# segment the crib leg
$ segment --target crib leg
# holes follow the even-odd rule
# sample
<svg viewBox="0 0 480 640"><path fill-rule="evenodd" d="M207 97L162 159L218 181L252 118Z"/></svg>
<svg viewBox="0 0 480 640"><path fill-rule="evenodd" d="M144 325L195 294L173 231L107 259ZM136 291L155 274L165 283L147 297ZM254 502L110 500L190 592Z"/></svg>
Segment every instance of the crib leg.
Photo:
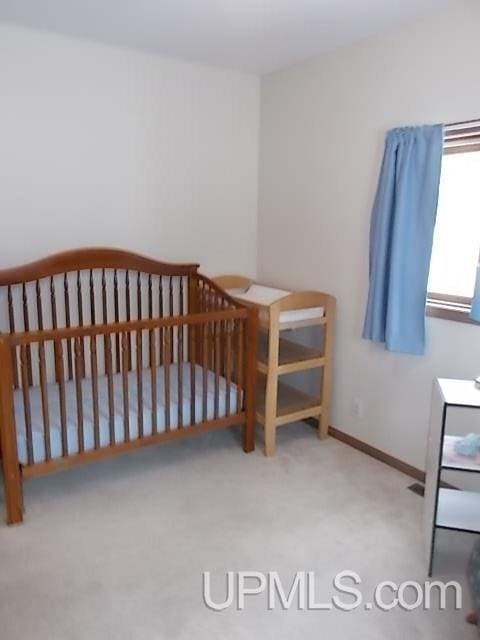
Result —
<svg viewBox="0 0 480 640"><path fill-rule="evenodd" d="M255 450L255 416L251 417L253 416L248 415L244 428L243 435L243 448L245 453L249 453Z"/></svg>
<svg viewBox="0 0 480 640"><path fill-rule="evenodd" d="M22 522L23 515L22 484L17 449L13 402L13 379L11 353L9 348L5 341L0 339L0 436L2 456L2 462L7 524L14 524Z"/></svg>
<svg viewBox="0 0 480 640"><path fill-rule="evenodd" d="M6 513L6 524L11 525L21 523L23 520L23 495L21 478L19 469L9 469L4 460L3 465L4 486Z"/></svg>

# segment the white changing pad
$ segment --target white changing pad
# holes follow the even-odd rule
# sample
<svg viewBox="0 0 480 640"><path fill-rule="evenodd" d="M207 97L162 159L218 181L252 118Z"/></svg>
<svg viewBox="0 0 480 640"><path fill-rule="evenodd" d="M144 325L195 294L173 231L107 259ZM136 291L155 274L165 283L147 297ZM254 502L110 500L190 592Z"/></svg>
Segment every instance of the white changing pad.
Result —
<svg viewBox="0 0 480 640"><path fill-rule="evenodd" d="M227 292L237 299L258 304L264 306L268 306L282 298L291 294L291 291L273 288L256 284L252 284L247 290L231 289ZM280 312L280 324L302 322L323 317L325 313L324 307L312 307L312 308L289 310Z"/></svg>

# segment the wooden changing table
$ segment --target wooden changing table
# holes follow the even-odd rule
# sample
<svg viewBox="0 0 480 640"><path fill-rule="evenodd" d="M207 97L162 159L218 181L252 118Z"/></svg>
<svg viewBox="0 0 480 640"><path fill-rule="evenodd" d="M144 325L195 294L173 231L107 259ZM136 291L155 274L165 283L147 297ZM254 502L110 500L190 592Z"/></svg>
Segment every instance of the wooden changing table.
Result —
<svg viewBox="0 0 480 640"><path fill-rule="evenodd" d="M214 278L215 282L242 303L256 306L259 311L260 335L259 356L257 367L260 373L257 400L257 420L265 428L265 455L274 455L276 444L276 427L309 418L318 419L318 434L321 439L327 437L330 415L333 337L336 301L332 295L314 291L292 292L260 285L245 277L236 275L227 275ZM282 381L281 377L285 374L319 368L323 370L318 396L312 396ZM323 347L311 348L284 337L284 330L313 326L323 326Z"/></svg>

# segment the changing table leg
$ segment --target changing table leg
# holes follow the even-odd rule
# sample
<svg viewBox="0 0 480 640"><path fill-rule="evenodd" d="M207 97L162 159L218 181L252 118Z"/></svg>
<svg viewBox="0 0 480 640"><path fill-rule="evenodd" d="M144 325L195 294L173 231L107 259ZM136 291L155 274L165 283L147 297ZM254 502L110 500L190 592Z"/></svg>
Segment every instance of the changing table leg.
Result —
<svg viewBox="0 0 480 640"><path fill-rule="evenodd" d="M319 417L319 423L318 434L320 439L324 439L328 437L328 431L330 424L330 414L332 381L332 370L333 348L336 301L333 296L328 296L325 313L326 317L324 347L325 364L322 377L322 389L321 393L322 401L322 413Z"/></svg>
<svg viewBox="0 0 480 640"><path fill-rule="evenodd" d="M272 308L270 314L270 320L268 344L268 369L266 386L265 405L265 456L274 456L276 447L276 426L277 412L278 378L279 346L280 331L279 330L279 314L278 310Z"/></svg>
<svg viewBox="0 0 480 640"><path fill-rule="evenodd" d="M247 331L246 350L247 370L246 393L246 422L244 428L244 451L248 453L253 451L255 447L256 407L256 389L257 367L258 343L258 310L253 307L248 311Z"/></svg>

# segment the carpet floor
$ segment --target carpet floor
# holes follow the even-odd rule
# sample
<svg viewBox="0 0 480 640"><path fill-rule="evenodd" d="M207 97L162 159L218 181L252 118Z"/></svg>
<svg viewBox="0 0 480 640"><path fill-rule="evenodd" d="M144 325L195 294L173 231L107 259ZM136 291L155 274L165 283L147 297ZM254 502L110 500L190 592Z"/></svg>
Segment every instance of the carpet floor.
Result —
<svg viewBox="0 0 480 640"><path fill-rule="evenodd" d="M425 582L426 576L422 510L422 498L407 490L411 479L331 438L320 443L310 427L300 424L280 430L277 457L265 459L260 447L250 456L242 453L237 430L212 433L203 437L147 449L137 453L25 483L25 524L13 528L0 524L0 637L4 640L203 640L338 639L347 640L474 639L477 630L463 622L470 600L464 578L466 561L475 537L445 532L438 536L435 579L458 580L463 584L463 610L454 611L451 599L447 611L396 608L386 612L363 605L351 611L299 610L295 604L285 611L278 605L269 611L266 594L246 596L243 611L233 605L223 611L211 611L203 601L202 575L211 571L212 597L216 602L226 599L226 571L276 571L287 590L297 571L314 572L317 600L326 601L336 593L331 581L342 570L355 571L363 581L358 587L368 602L376 584L384 580ZM337 594L348 604L353 598Z"/></svg>

